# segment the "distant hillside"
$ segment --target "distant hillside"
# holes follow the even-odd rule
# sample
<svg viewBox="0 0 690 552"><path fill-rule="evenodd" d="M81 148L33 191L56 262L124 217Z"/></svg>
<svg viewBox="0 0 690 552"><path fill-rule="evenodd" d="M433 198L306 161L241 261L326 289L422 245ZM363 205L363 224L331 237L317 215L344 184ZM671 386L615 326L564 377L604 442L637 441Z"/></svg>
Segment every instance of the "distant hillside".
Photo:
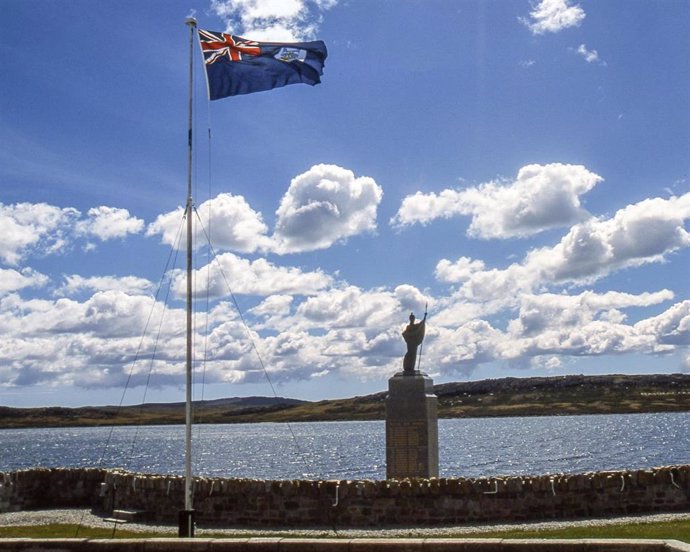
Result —
<svg viewBox="0 0 690 552"><path fill-rule="evenodd" d="M139 405L118 407L112 406L69 408L65 407L21 408L0 407L0 428L90 426L135 425L185 424L185 402L178 403L150 403ZM247 415L254 413L268 414L273 411L292 407L306 402L294 399L262 397L241 397L194 402L195 423L222 423L240 413Z"/></svg>
<svg viewBox="0 0 690 552"><path fill-rule="evenodd" d="M690 411L690 374L629 376L625 375L540 377L536 378L509 378L439 384L434 387L439 400L439 416L444 418L658 412ZM375 394L345 399L310 402L284 398L250 397L196 402L194 408L196 423L226 423L367 420L384 418L386 391ZM148 404L118 408L113 406L73 408L54 407L23 409L0 407L0 428L154 424L184 424L184 403L163 404Z"/></svg>
<svg viewBox="0 0 690 552"><path fill-rule="evenodd" d="M439 418L520 416L690 411L690 375L673 374L669 375L642 375L572 376L521 378L508 378L440 384L433 387L439 400ZM302 404L257 416L246 417L240 412L229 422L263 421L319 421L384 419L386 391L366 396Z"/></svg>
<svg viewBox="0 0 690 552"><path fill-rule="evenodd" d="M681 374L632 376L624 375L547 377L529 378L508 378L473 382L441 384L435 387L441 407L442 415L446 417L537 415L561 415L595 413L618 413L690 411L690 375Z"/></svg>

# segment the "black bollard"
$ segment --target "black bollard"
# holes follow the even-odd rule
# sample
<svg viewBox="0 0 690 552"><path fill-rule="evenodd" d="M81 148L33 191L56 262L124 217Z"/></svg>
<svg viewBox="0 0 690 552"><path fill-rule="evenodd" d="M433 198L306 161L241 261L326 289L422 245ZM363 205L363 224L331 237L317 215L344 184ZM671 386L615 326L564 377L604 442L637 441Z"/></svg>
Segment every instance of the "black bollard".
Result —
<svg viewBox="0 0 690 552"><path fill-rule="evenodd" d="M180 510L178 516L178 534L179 538L194 538L195 520L195 510Z"/></svg>

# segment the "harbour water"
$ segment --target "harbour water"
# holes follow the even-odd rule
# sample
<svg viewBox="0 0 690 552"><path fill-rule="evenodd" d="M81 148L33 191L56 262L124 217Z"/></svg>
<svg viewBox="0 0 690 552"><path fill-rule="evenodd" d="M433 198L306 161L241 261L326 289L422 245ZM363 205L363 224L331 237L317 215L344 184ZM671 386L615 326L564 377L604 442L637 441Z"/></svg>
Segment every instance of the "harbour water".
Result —
<svg viewBox="0 0 690 552"><path fill-rule="evenodd" d="M439 420L440 477L468 477L557 473L577 473L614 469L631 469L690 463L690 412L679 413L462 419ZM275 424L202 425L194 427L194 470L197 475L272 479L385 479L385 430L383 421ZM0 429L0 472L33 467L117 467L138 472L170 474L182 474L184 432L182 426L141 426L143 427Z"/></svg>

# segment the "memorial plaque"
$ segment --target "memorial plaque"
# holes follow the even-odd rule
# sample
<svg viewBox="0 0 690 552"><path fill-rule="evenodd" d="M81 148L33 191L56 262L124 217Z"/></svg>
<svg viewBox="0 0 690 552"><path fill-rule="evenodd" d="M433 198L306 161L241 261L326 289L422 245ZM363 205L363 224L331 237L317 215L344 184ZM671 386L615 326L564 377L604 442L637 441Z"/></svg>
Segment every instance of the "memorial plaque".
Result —
<svg viewBox="0 0 690 552"><path fill-rule="evenodd" d="M402 372L389 379L389 394L386 400L386 443L387 477L397 479L417 477L426 478L438 476L438 439L437 416L437 398L433 393L433 381L427 376L417 371L412 375Z"/></svg>

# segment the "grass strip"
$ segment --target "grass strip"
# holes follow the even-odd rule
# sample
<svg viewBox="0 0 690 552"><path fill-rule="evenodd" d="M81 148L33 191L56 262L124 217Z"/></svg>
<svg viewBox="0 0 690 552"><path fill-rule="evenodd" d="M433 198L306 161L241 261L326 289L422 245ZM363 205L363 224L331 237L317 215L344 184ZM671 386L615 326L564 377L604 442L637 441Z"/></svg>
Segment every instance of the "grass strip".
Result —
<svg viewBox="0 0 690 552"><path fill-rule="evenodd" d="M113 537L113 528L97 528L84 526L78 527L72 524L49 524L47 525L24 525L0 527L0 538L34 538L38 539L61 538L76 538L105 539ZM176 536L169 533L164 533L157 531L140 532L128 530L118 527L115 532L114 538L158 538L166 536Z"/></svg>
<svg viewBox="0 0 690 552"><path fill-rule="evenodd" d="M583 539L587 538L594 539L612 538L619 539L673 539L690 543L690 520L677 520L675 521L644 523L633 523L609 525L587 526L573 526L554 529L545 529L541 530L523 529L484 532L470 534L457 534L452 537L495 538L503 538L507 539L520 538L561 539Z"/></svg>
<svg viewBox="0 0 690 552"><path fill-rule="evenodd" d="M690 543L690 520L679 520L675 521L591 526L574 526L555 529L534 530L526 529L447 534L442 538L486 538L523 539L527 538L554 539L604 539L608 538L625 539L673 539ZM0 527L0 538L71 538L76 537L98 539L113 537L112 529L81 526L78 533L75 525L65 524L51 524L36 526L16 526ZM128 530L122 527L118 527L113 538L155 538L176 536L173 532L150 531L142 532ZM221 538L265 536L265 532L255 535L241 534L232 534L232 532L204 533L204 538ZM313 538L313 535L301 534L297 530L288 534L280 532L280 536L286 538Z"/></svg>

